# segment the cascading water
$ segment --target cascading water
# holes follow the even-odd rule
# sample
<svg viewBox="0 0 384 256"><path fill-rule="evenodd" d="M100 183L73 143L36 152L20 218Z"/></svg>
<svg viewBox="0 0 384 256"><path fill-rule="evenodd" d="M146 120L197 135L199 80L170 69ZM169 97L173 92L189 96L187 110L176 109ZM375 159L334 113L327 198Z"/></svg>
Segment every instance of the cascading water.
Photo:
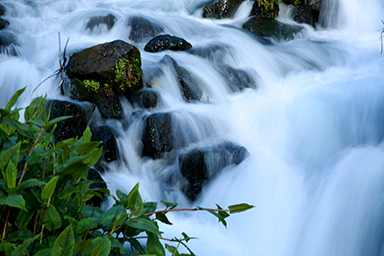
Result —
<svg viewBox="0 0 384 256"><path fill-rule="evenodd" d="M61 32L61 38L70 38L66 55L97 44L120 39L136 45L141 51L145 79L162 97L161 107L140 114L171 112L178 132L177 137L186 149L196 146L211 146L228 140L246 148L250 154L241 164L224 168L205 186L195 202L191 204L178 187L177 158L152 159L141 157L141 137L145 126L141 118L133 118L134 107L127 102L123 104L125 108L125 124L110 120L104 121L117 132L122 161L111 163L103 176L112 192L118 189L127 192L139 181L143 199L175 201L184 206L213 206L215 202L223 206L243 202L255 205L255 209L230 217L228 229L223 228L209 215L202 213L170 214L175 226L161 226L167 237L179 236L181 231L200 239L189 242L191 247L197 255L317 255L325 256L384 255L384 147L384 58L380 53L379 37L384 10L384 0L328 0L324 2L317 31L307 26L294 40L266 43L240 29L251 9L249 4L243 4L233 19L214 20L202 18L198 8L208 1L198 0L160 0L156 1L116 0L93 1L89 0L55 1L44 0L26 1L0 1L7 9L5 16L12 26L0 33L10 33L18 44L12 49L1 49L0 62L0 104L4 106L16 89L29 85L18 105L23 108L33 97L47 93L49 98L63 98L58 90L59 78L48 80L33 91L40 82L59 68L57 32ZM196 54L173 52L148 53L143 50L146 41L134 42L129 39L130 28L126 20L133 15L146 17L163 28L164 32L184 38L192 44ZM186 103L178 87L176 74L164 58L166 54L192 74L202 91L202 102ZM223 66L243 70L257 89L248 89L234 93L221 72ZM110 31L103 25L90 29L85 26L92 16L113 14L117 21ZM281 21L293 23L287 16L280 16Z"/></svg>

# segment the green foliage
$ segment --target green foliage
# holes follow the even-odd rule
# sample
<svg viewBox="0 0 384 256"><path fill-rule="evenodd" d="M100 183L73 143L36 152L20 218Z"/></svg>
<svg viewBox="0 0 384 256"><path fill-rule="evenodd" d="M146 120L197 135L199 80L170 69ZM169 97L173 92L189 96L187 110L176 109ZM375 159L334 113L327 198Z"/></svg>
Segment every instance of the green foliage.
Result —
<svg viewBox="0 0 384 256"><path fill-rule="evenodd" d="M158 221L172 226L166 215L170 211L207 211L215 216L226 226L225 220L230 214L244 211L254 207L247 204L234 205L225 210L218 206L216 210L199 207L188 209L178 209L176 203L162 202L166 208L158 211L156 202L144 202L141 197L138 184L127 194L116 190L115 204L105 212L98 207L88 204L89 200L95 196L102 198L103 192L110 196L108 189L90 189L91 181L87 180L88 171L98 160L101 154L100 143L90 141L91 134L88 128L81 138L69 139L55 143L53 135L57 123L70 117L62 117L50 120L50 113L45 110L46 99L42 97L36 98L26 109L24 114L25 122L19 122L20 109L12 108L25 88L16 93L5 108L0 110L0 215L1 238L0 255L35 255L39 256L50 255L125 255L129 247L132 255L165 255L165 249L173 255L194 255L187 245L192 238L182 232L182 238L165 239L159 229ZM189 253L183 254L179 252L180 246L184 246ZM168 244L164 247L160 240L171 242L176 246Z"/></svg>
<svg viewBox="0 0 384 256"><path fill-rule="evenodd" d="M100 88L100 83L92 80L84 80L83 83L85 87L92 91L97 92Z"/></svg>
<svg viewBox="0 0 384 256"><path fill-rule="evenodd" d="M126 59L127 58L120 59L117 65L116 66L114 82L118 84L119 84L119 88L121 91L125 91L127 86L129 88L138 83L142 77L142 71L140 67L140 60L137 58L132 57L130 60Z"/></svg>

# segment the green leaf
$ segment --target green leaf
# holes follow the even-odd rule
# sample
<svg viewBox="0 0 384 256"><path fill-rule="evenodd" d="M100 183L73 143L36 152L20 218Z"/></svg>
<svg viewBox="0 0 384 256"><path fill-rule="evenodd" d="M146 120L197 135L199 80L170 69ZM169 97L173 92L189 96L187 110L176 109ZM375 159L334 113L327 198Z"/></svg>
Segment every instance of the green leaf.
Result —
<svg viewBox="0 0 384 256"><path fill-rule="evenodd" d="M41 186L46 184L46 182L37 180L38 179L32 178L34 179L29 179L25 181L22 182L22 183L11 190L9 190L9 194L13 194L23 189L24 189L35 186Z"/></svg>
<svg viewBox="0 0 384 256"><path fill-rule="evenodd" d="M10 111L13 106L14 106L18 99L21 95L26 89L26 87L19 89L11 98L5 108L5 110Z"/></svg>
<svg viewBox="0 0 384 256"><path fill-rule="evenodd" d="M92 134L89 127L87 127L85 131L83 133L82 140L83 138L83 143L86 143L91 141Z"/></svg>
<svg viewBox="0 0 384 256"><path fill-rule="evenodd" d="M79 224L77 220L69 216L64 216L64 219L68 220L73 227L74 225L77 229L79 226Z"/></svg>
<svg viewBox="0 0 384 256"><path fill-rule="evenodd" d="M51 156L55 153L59 153L58 152L57 150L41 150L35 149L31 155L27 157L27 161L29 165L33 165L46 160L46 158Z"/></svg>
<svg viewBox="0 0 384 256"><path fill-rule="evenodd" d="M21 228L22 227L26 227L36 212L34 211L30 211L28 212L24 211L20 211L17 217L17 220Z"/></svg>
<svg viewBox="0 0 384 256"><path fill-rule="evenodd" d="M228 207L228 208L230 212L230 214L242 212L252 208L255 208L253 207L255 206L244 203L241 203L243 204L232 205Z"/></svg>
<svg viewBox="0 0 384 256"><path fill-rule="evenodd" d="M128 196L128 207L132 214L133 214L136 216L141 216L144 210L144 207L142 199L140 194L138 190L139 188L139 184L138 182L130 192Z"/></svg>
<svg viewBox="0 0 384 256"><path fill-rule="evenodd" d="M161 201L161 203L163 203L166 207L171 209L175 208L178 204L175 202L173 203L165 201Z"/></svg>
<svg viewBox="0 0 384 256"><path fill-rule="evenodd" d="M11 147L4 152L0 155L0 169L3 173L6 168L9 162L11 162L16 166L17 166L19 158L20 152L20 147L21 143L17 143L17 144Z"/></svg>
<svg viewBox="0 0 384 256"><path fill-rule="evenodd" d="M18 256L25 255L24 252L31 244L33 241L39 237L39 235L36 235L35 237L24 240L24 242L15 249L16 250L12 252L12 256Z"/></svg>
<svg viewBox="0 0 384 256"><path fill-rule="evenodd" d="M20 122L7 117L3 117L2 120L7 124L17 129L18 133L22 135L31 139L35 139L34 138L33 132L31 132L30 127Z"/></svg>
<svg viewBox="0 0 384 256"><path fill-rule="evenodd" d="M102 218L104 213L99 207L95 207L87 205L81 209L81 214L86 218L91 217L95 217L100 219Z"/></svg>
<svg viewBox="0 0 384 256"><path fill-rule="evenodd" d="M228 211L218 211L218 213L222 218L226 218L230 216L231 215L226 212ZM217 203L216 205L219 210L223 210Z"/></svg>
<svg viewBox="0 0 384 256"><path fill-rule="evenodd" d="M145 202L144 205L144 210L143 214L145 214L156 211L157 207L157 202Z"/></svg>
<svg viewBox="0 0 384 256"><path fill-rule="evenodd" d="M4 176L8 189L12 189L16 186L17 170L16 166L11 162L9 162L5 174L5 178Z"/></svg>
<svg viewBox="0 0 384 256"><path fill-rule="evenodd" d="M171 225L173 224L168 220L168 219L165 214L166 213L156 213L156 219L166 224Z"/></svg>
<svg viewBox="0 0 384 256"><path fill-rule="evenodd" d="M227 227L227 223L226 222L222 216L216 212L212 210L204 208L198 206L196 207L202 210L204 210L210 213L218 218L219 222L220 222L226 227Z"/></svg>
<svg viewBox="0 0 384 256"><path fill-rule="evenodd" d="M42 127L45 129L47 129L58 123L68 119L72 118L72 116L60 116L62 117L58 117L51 120L45 125Z"/></svg>
<svg viewBox="0 0 384 256"><path fill-rule="evenodd" d="M124 206L122 205L118 205L112 207L105 212L101 220L101 224L106 227L109 228L111 228L116 219L125 214L126 212L126 210Z"/></svg>
<svg viewBox="0 0 384 256"><path fill-rule="evenodd" d="M34 255L37 256L51 256L52 254L53 249L51 248L47 248L49 249L45 249L41 251L40 251L36 254Z"/></svg>
<svg viewBox="0 0 384 256"><path fill-rule="evenodd" d="M114 222L113 224L115 227L121 224L126 220L129 215L127 214L125 214L121 216L115 221Z"/></svg>
<svg viewBox="0 0 384 256"><path fill-rule="evenodd" d="M59 199L64 199L69 197L74 193L78 190L77 189L72 187L69 187L65 189L60 192L58 196Z"/></svg>
<svg viewBox="0 0 384 256"><path fill-rule="evenodd" d="M74 243L75 243L74 239L74 235L71 224L59 235L59 236L55 242L53 247L52 256L72 256L74 248Z"/></svg>
<svg viewBox="0 0 384 256"><path fill-rule="evenodd" d="M84 163L88 165L90 167L96 164L99 160L102 154L102 148L98 148L100 149L93 150L89 155L84 161Z"/></svg>
<svg viewBox="0 0 384 256"><path fill-rule="evenodd" d="M85 231L89 229L92 229L97 228L101 221L100 218L92 217L87 217L89 218L85 218L79 221L78 225L77 232L83 233Z"/></svg>
<svg viewBox="0 0 384 256"><path fill-rule="evenodd" d="M116 238L112 236L109 237L109 238L111 242L111 247L114 248L120 248L120 250L124 250L125 249L122 243Z"/></svg>
<svg viewBox="0 0 384 256"><path fill-rule="evenodd" d="M166 249L171 253L172 253L172 256L179 256L179 253L176 247L166 244L165 245Z"/></svg>
<svg viewBox="0 0 384 256"><path fill-rule="evenodd" d="M134 248L138 251L139 251L140 254L145 255L147 253L145 249L142 246L138 240L133 238L129 238L128 241L133 247Z"/></svg>
<svg viewBox="0 0 384 256"><path fill-rule="evenodd" d="M90 255L93 256L108 256L110 252L111 248L111 241L105 236L101 237L99 237L93 240L91 243L90 247L93 248Z"/></svg>
<svg viewBox="0 0 384 256"><path fill-rule="evenodd" d="M26 121L30 121L34 119L36 119L41 115L44 110L45 112L45 104L46 100L45 98L40 96L40 97L35 98L25 110L24 117Z"/></svg>
<svg viewBox="0 0 384 256"><path fill-rule="evenodd" d="M160 244L159 237L155 234L147 232L148 239L146 244L147 246L148 254L153 254L157 256L165 256L165 250L161 243Z"/></svg>
<svg viewBox="0 0 384 256"><path fill-rule="evenodd" d="M96 141L94 142L88 142L81 145L77 148L76 152L80 154L81 155L85 155L90 153L96 148L100 145L100 142Z"/></svg>
<svg viewBox="0 0 384 256"><path fill-rule="evenodd" d="M11 248L17 245L13 243L6 243L2 241L1 244L0 252L3 252L3 255L7 256L11 255L10 252L13 249Z"/></svg>
<svg viewBox="0 0 384 256"><path fill-rule="evenodd" d="M41 195L42 199L46 199L50 198L53 194L55 190L58 179L58 176L54 176L44 187Z"/></svg>
<svg viewBox="0 0 384 256"><path fill-rule="evenodd" d="M13 195L3 198L0 199L0 205L6 205L18 208L22 210L27 211L24 198L20 195Z"/></svg>
<svg viewBox="0 0 384 256"><path fill-rule="evenodd" d="M161 234L157 226L153 220L151 220L144 218L139 217L139 218L132 219L127 222L127 225L133 228L139 229L140 230L150 232L159 235Z"/></svg>
<svg viewBox="0 0 384 256"><path fill-rule="evenodd" d="M62 223L62 221L60 215L55 207L51 204L48 209L47 216L47 221L49 221L50 222L46 223L46 228L50 231L55 230L53 229L58 229L61 227Z"/></svg>

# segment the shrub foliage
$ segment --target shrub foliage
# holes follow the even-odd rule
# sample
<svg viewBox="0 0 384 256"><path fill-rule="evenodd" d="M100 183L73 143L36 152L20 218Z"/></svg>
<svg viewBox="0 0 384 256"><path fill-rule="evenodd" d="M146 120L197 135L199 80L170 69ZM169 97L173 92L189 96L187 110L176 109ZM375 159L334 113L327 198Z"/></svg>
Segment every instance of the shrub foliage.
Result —
<svg viewBox="0 0 384 256"><path fill-rule="evenodd" d="M219 206L215 209L210 209L198 207L190 209L178 209L176 203L163 202L165 209L157 210L157 202L144 202L140 196L138 183L128 195L116 190L115 204L109 209L103 212L100 208L86 203L93 197L102 197L102 193L111 196L107 189L94 189L89 187L94 181L87 180L88 169L99 160L102 150L98 147L100 143L92 141L89 129L84 132L82 138L72 138L56 143L53 136L57 123L71 117L61 117L50 120L50 112L45 109L46 97L35 98L24 112L24 122L20 122L20 109L14 107L19 96L24 92L24 88L16 92L4 109L0 109L0 213L1 242L0 251L3 255L58 255L62 256L77 255L165 255L166 250L173 255L195 255L185 244L191 239L185 232L180 238L165 239L159 229L158 221L171 225L165 214L171 211L208 211L214 215L226 226L225 218L230 214L240 212L254 207L247 204L234 205L225 210ZM188 254L178 253L181 245L186 246ZM162 246L161 239L174 243Z"/></svg>

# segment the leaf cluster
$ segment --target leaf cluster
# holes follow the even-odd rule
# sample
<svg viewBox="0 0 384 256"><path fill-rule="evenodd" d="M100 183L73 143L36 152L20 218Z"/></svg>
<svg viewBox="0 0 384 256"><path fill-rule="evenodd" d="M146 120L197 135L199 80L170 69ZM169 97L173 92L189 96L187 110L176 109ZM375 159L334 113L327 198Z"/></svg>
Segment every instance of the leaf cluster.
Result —
<svg viewBox="0 0 384 256"><path fill-rule="evenodd" d="M89 187L94 182L87 179L89 168L95 164L100 157L102 149L98 147L100 142L91 141L91 132L87 128L81 138L72 138L56 143L53 136L57 123L71 117L61 117L50 120L50 112L45 109L46 97L37 97L24 111L24 122L20 122L20 109L13 108L25 88L15 93L5 108L0 110L0 215L1 238L0 255L62 255L66 256L75 255L93 256L106 255L123 255L127 253L134 255L165 255L166 250L173 255L195 255L185 244L192 238L183 232L181 238L168 239L163 237L158 225L159 221L172 226L166 214L173 211L206 211L216 216L221 223L227 225L225 220L230 214L244 211L254 207L247 204L232 205L226 210L217 205L217 209L210 209L199 207L188 209L178 209L176 203L163 202L165 209L157 210L157 202L144 202L141 197L138 184L127 194L116 190L115 205L103 212L99 207L89 204L89 200L94 196L102 198L104 194L111 196L109 190ZM180 253L179 248L182 244L189 253ZM161 239L174 243L176 246L160 243Z"/></svg>

